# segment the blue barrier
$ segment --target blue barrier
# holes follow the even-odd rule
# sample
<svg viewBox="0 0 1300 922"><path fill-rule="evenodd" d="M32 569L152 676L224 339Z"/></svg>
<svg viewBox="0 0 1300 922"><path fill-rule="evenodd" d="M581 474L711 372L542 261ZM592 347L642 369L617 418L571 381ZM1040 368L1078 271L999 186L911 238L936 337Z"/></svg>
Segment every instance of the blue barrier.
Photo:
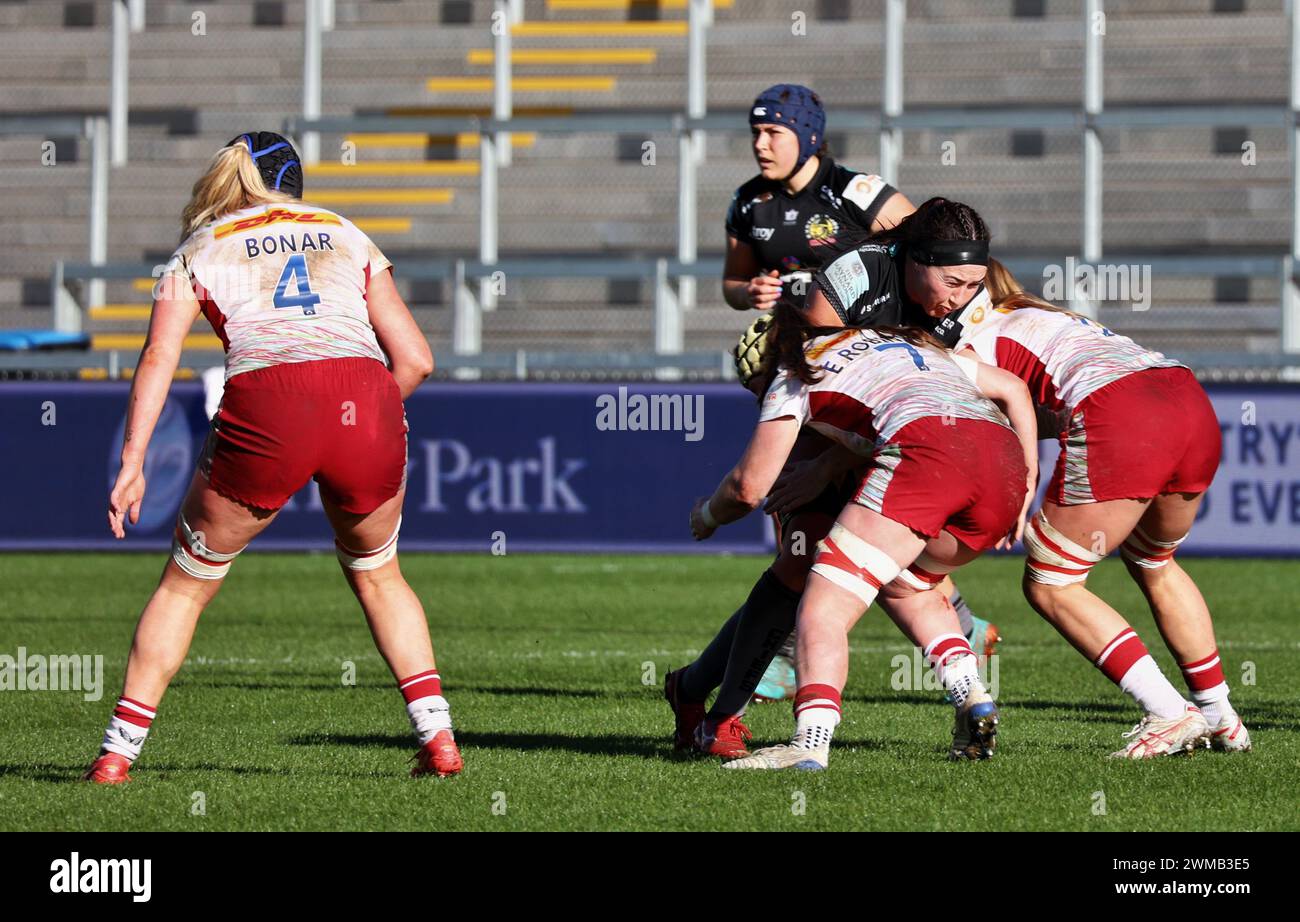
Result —
<svg viewBox="0 0 1300 922"><path fill-rule="evenodd" d="M734 384L430 384L420 389L406 404L410 427L408 486L401 545L404 550L490 551L495 545L508 551L763 552L770 547L770 528L757 514L701 544L691 540L686 519L694 496L709 492L742 452L757 415L753 399ZM0 549L160 549L168 546L177 508L189 483L207 427L201 384L190 381L174 385L150 448L141 520L122 542L111 539L106 522L107 493L117 467L128 385L124 383L11 382L0 386L0 427L4 476L0 481ZM1300 389L1281 386L1211 386L1224 437L1224 460L1185 552L1222 555L1300 555ZM313 483L307 485L253 546L265 550L330 549L333 542ZM669 429L645 429L663 414ZM1045 466L1054 456L1053 446L1045 445Z"/></svg>

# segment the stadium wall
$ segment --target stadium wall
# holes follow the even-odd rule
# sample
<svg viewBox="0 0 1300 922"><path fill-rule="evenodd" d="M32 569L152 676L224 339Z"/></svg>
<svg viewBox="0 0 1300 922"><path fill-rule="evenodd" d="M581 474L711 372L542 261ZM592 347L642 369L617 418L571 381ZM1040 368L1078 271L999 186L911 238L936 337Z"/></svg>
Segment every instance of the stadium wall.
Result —
<svg viewBox="0 0 1300 922"><path fill-rule="evenodd" d="M772 544L766 519L755 515L701 544L690 539L686 517L694 497L708 492L736 459L751 433L756 411L752 398L733 384L439 384L423 387L408 401L409 439L408 491L400 544L404 550L505 552L580 551L765 553ZM5 432L0 549L158 550L169 546L173 524L208 429L202 384L182 381L173 387L150 447L141 520L120 543L109 536L105 514L107 493L117 469L129 383L9 382L0 393L0 431ZM1213 385L1209 387L1224 436L1223 463L1184 553L1256 556L1300 556L1300 387ZM329 550L333 545L314 483L301 490L254 546L263 550ZM1044 482L1055 455L1055 445L1044 444Z"/></svg>

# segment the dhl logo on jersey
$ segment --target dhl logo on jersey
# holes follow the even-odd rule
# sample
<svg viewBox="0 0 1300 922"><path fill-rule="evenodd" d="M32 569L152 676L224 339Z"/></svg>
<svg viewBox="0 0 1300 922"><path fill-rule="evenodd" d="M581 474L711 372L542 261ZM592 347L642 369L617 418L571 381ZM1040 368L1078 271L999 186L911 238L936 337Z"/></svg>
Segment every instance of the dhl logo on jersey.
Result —
<svg viewBox="0 0 1300 922"><path fill-rule="evenodd" d="M320 225L341 225L341 220L335 215L316 212L298 212L276 208L264 213L219 226L214 231L214 239L220 239L234 233L287 221L297 224Z"/></svg>

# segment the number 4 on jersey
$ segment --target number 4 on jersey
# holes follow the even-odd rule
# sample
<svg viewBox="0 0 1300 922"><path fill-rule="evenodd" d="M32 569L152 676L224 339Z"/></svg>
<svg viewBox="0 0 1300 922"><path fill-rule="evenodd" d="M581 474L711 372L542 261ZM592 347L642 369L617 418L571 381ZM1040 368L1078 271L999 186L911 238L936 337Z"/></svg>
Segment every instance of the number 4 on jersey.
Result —
<svg viewBox="0 0 1300 922"><path fill-rule="evenodd" d="M320 296L311 291L309 274L304 253L289 256L280 277L274 295L274 308L302 307L304 315L315 315L315 307L321 300ZM291 284L295 286L297 293L292 295L288 294L288 289Z"/></svg>

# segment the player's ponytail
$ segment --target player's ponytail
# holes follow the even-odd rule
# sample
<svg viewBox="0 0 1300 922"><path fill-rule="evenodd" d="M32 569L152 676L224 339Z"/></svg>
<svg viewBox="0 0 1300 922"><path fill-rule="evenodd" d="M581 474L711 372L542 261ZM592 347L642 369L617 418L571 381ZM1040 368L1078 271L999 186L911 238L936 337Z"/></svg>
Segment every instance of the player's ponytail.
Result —
<svg viewBox="0 0 1300 922"><path fill-rule="evenodd" d="M182 240L207 223L225 214L258 204L287 203L297 201L295 197L287 193L268 189L242 135L231 144L220 149L210 162L205 172L193 186L191 197L181 216Z"/></svg>

